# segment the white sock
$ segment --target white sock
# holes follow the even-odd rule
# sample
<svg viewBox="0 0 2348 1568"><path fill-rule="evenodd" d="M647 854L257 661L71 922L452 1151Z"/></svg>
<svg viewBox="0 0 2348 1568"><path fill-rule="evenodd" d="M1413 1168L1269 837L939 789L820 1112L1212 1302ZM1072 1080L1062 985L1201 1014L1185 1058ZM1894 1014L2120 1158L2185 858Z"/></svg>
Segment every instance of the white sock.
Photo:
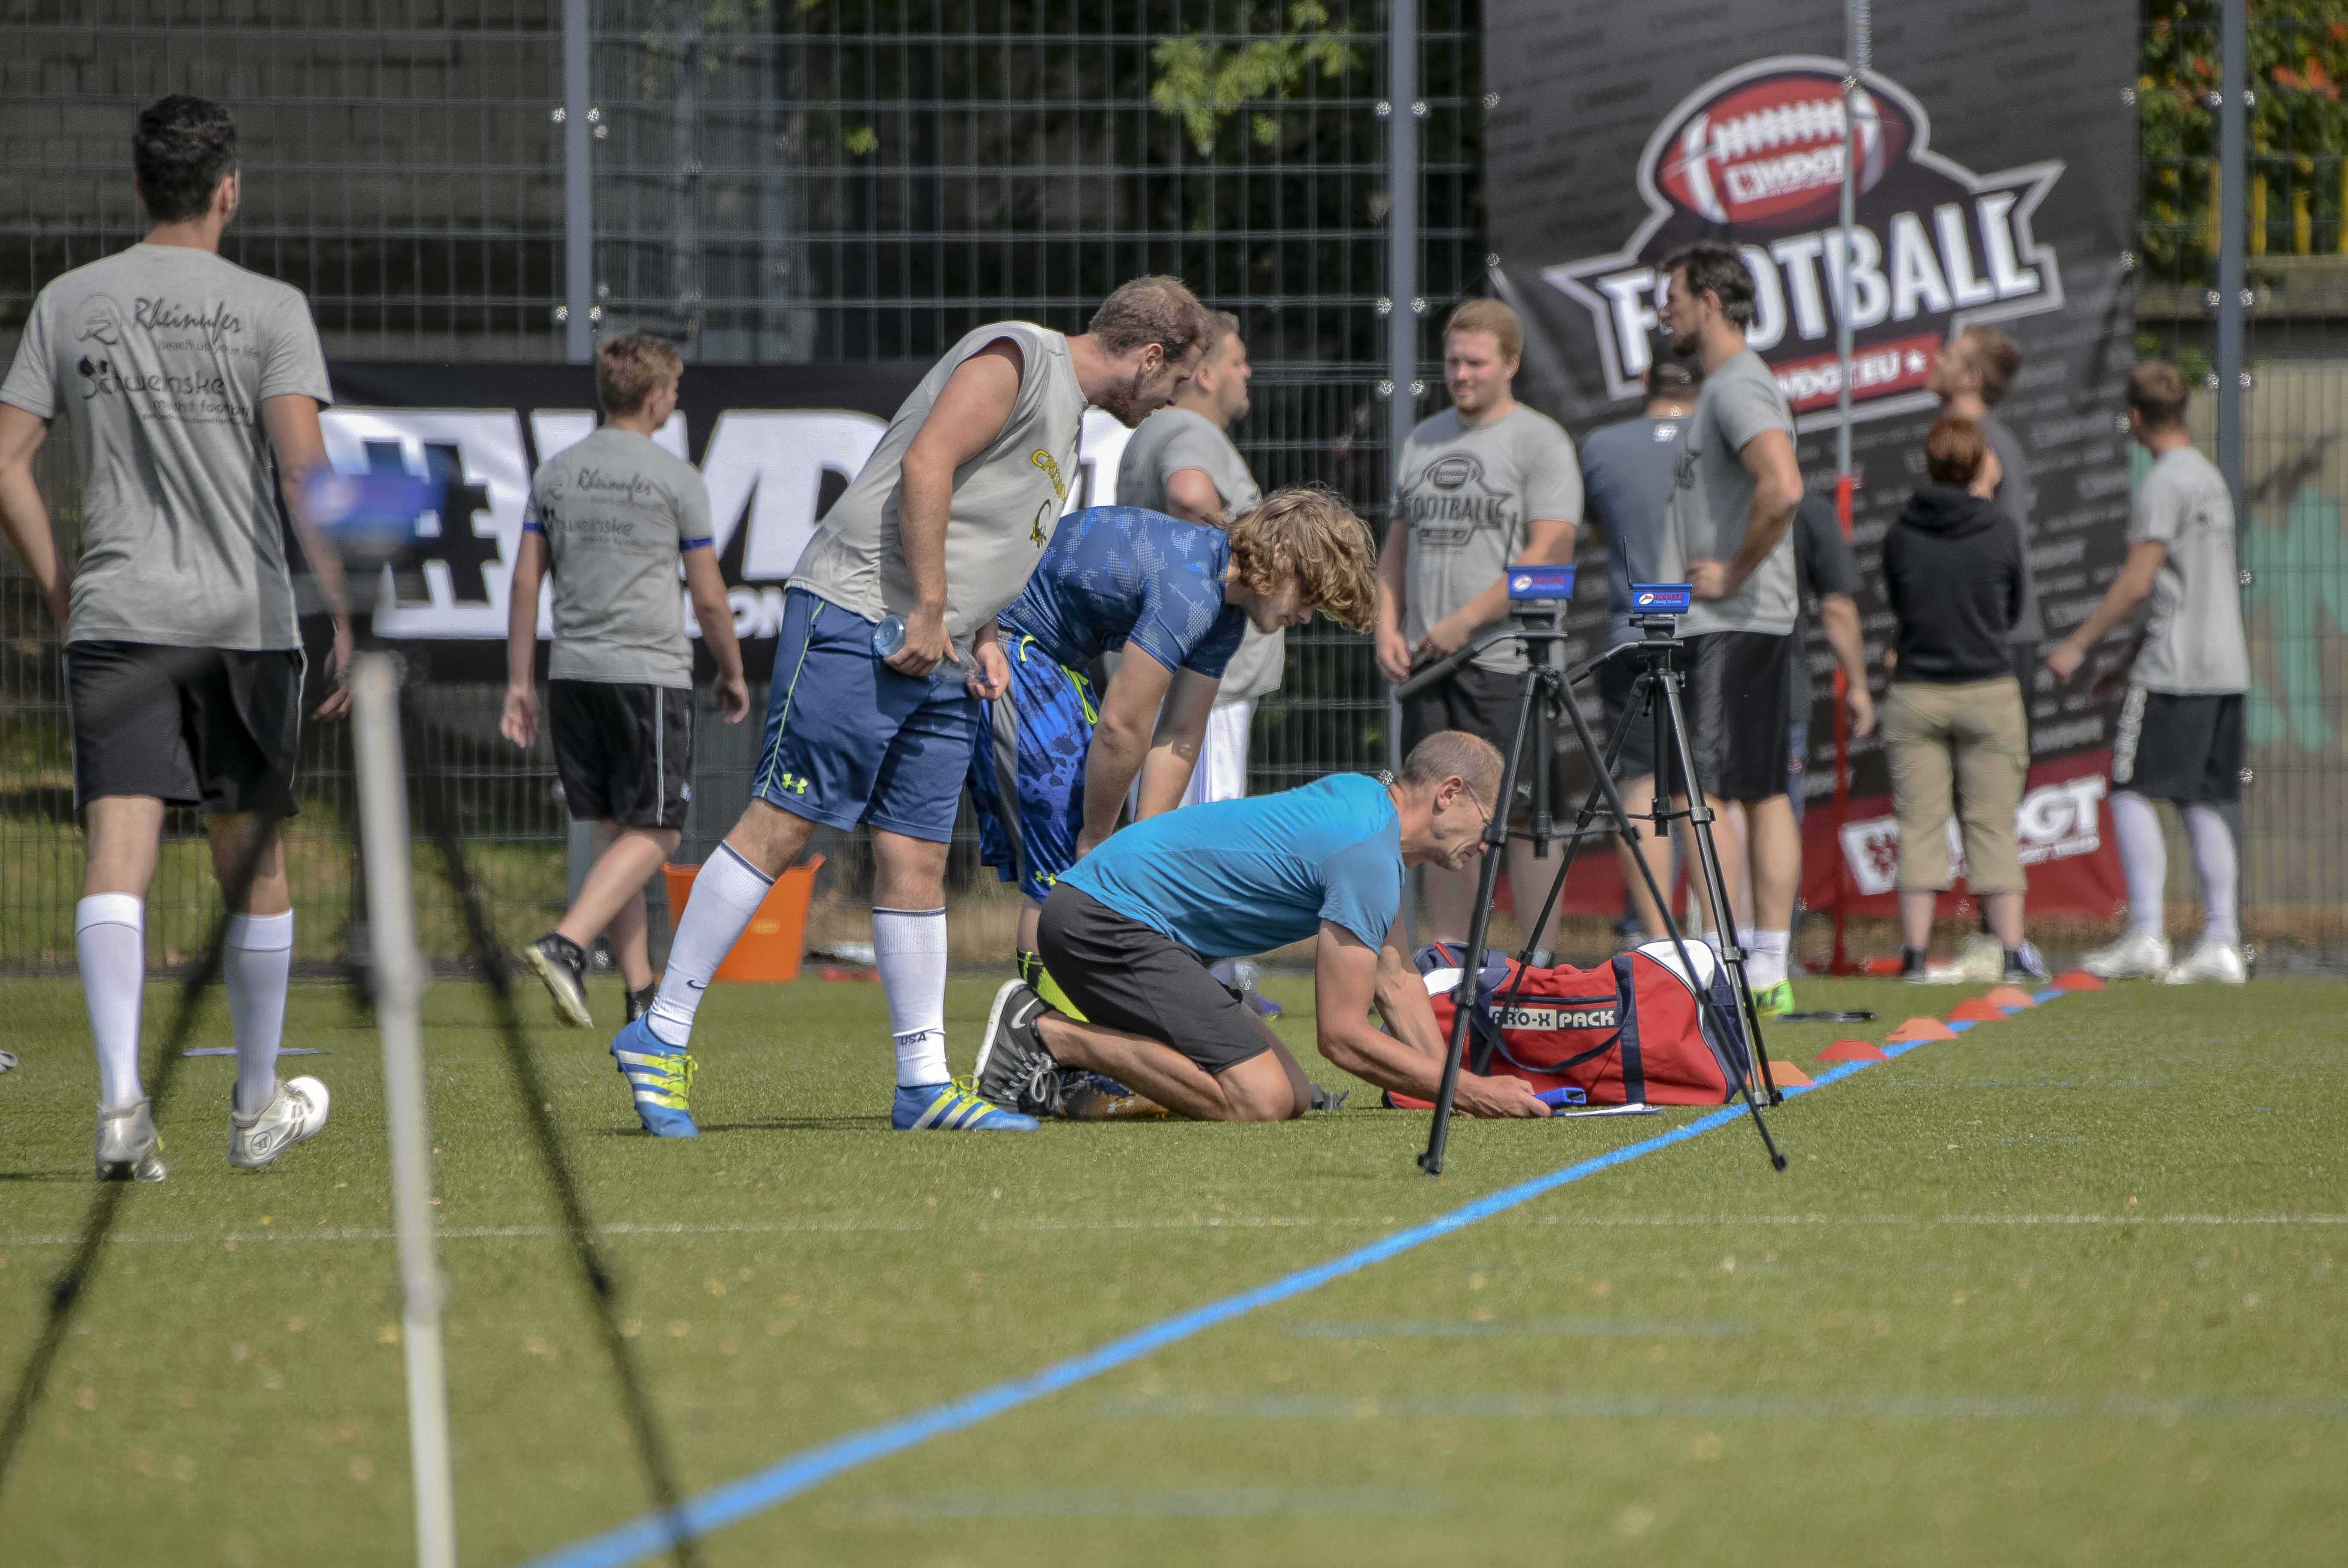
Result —
<svg viewBox="0 0 2348 1568"><path fill-rule="evenodd" d="M139 1071L140 1017L144 981L143 899L128 894L100 894L81 898L76 907L76 948L99 1073L99 1106L108 1110L124 1110L144 1099Z"/></svg>
<svg viewBox="0 0 2348 1568"><path fill-rule="evenodd" d="M731 846L722 843L696 875L686 907L678 919L660 990L646 1020L652 1033L665 1044L679 1048L688 1043L696 1012L715 972L738 942L773 883Z"/></svg>
<svg viewBox="0 0 2348 1568"><path fill-rule="evenodd" d="M1741 934L1741 941L1747 950L1746 964L1748 985L1756 991L1769 989L1788 979L1789 931L1756 929Z"/></svg>
<svg viewBox="0 0 2348 1568"><path fill-rule="evenodd" d="M2204 940L2239 946L2240 933L2237 908L2238 852L2231 828L2219 810L2204 804L2184 806L2182 814L2205 913Z"/></svg>
<svg viewBox="0 0 2348 1568"><path fill-rule="evenodd" d="M896 1081L900 1087L933 1086L949 1081L942 1012L948 964L946 909L907 910L875 907L872 927L876 960L890 1012L896 1060Z"/></svg>
<svg viewBox="0 0 2348 1568"><path fill-rule="evenodd" d="M275 1093L277 1059L281 1046L294 940L294 914L290 910L273 916L232 915L229 917L223 974L236 1041L237 1075L232 1105L239 1114L254 1115L266 1109Z"/></svg>
<svg viewBox="0 0 2348 1568"><path fill-rule="evenodd" d="M2130 790L2114 793L2109 803L2130 905L2130 930L2158 936L2164 934L2166 862L2165 845L2157 810L2147 798Z"/></svg>
<svg viewBox="0 0 2348 1568"><path fill-rule="evenodd" d="M1702 939L1712 950L1716 959L1723 955L1723 944L1720 933L1714 929L1706 929L1702 934Z"/></svg>

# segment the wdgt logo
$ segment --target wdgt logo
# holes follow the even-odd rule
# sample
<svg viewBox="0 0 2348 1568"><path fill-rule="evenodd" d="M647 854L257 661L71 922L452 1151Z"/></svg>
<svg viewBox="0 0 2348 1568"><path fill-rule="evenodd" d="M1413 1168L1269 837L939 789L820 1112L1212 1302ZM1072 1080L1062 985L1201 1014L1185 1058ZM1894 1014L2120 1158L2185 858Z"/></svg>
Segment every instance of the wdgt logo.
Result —
<svg viewBox="0 0 2348 1568"><path fill-rule="evenodd" d="M2030 220L2065 167L2053 159L1982 176L1930 150L1931 121L1921 103L1890 77L1867 72L1853 95L1849 119L1856 149L1857 223L1846 268L1838 221L1846 147L1841 62L1809 56L1778 56L1754 62L1704 84L1665 116L1645 146L1636 179L1652 212L1622 251L1543 269L1544 279L1590 309L1612 397L1639 396L1664 282L1654 269L1668 252L1695 239L1733 239L1756 282L1755 317L1747 343L1767 361L1797 415L1833 404L1842 375L1834 345L1838 303L1846 272L1852 300L1854 416L1870 418L1929 405L1923 386L1936 348L1953 327L2060 309L2065 298L2055 253L2033 237Z"/></svg>
<svg viewBox="0 0 2348 1568"><path fill-rule="evenodd" d="M2021 863L2027 866L2093 854L2100 848L2100 806L2109 784L2102 774L2087 774L2031 790L2018 807L2016 824ZM1900 841L1896 817L1884 816L1844 825L1838 833L1847 863L1859 895L1870 897L1891 893L1896 889ZM1952 876L1965 876L1960 830L1953 818L1948 825L1948 851Z"/></svg>
<svg viewBox="0 0 2348 1568"><path fill-rule="evenodd" d="M374 632L384 638L504 641L511 566L519 548L535 465L585 438L596 426L592 412L559 409L335 406L321 414L328 460L347 476L404 474L427 479L436 505L417 518L417 540L385 568L386 583L376 600ZM826 507L862 468L886 427L885 421L860 410L829 409L726 409L716 417L698 465L710 497L714 547L726 570L737 636L771 640L785 609L782 591ZM1128 432L1105 413L1087 411L1079 468L1066 496L1069 508L1114 503L1114 469ZM691 461L688 420L680 411L654 438L680 460ZM539 635L551 636L551 585L541 597Z"/></svg>

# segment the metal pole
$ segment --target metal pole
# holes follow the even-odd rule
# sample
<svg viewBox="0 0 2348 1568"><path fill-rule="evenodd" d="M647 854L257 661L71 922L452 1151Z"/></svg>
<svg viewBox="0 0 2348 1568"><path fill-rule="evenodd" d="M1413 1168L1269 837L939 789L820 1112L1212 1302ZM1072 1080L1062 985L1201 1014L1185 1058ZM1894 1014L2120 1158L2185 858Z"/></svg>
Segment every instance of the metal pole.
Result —
<svg viewBox="0 0 2348 1568"><path fill-rule="evenodd" d="M1845 125L1838 239L1842 264L1834 270L1838 351L1839 365L1836 454L1838 521L1847 540L1850 537L1854 519L1856 482L1851 456L1851 428L1854 282L1851 275L1856 212L1859 104L1862 77L1871 66L1871 0L1846 0L1847 60L1843 87ZM1847 816L1849 776L1848 719L1845 702L1847 677L1839 668L1832 677L1835 733L1833 819L1838 835ZM1851 881L1846 859L1838 852L1829 973L1848 973L1847 927Z"/></svg>
<svg viewBox="0 0 2348 1568"><path fill-rule="evenodd" d="M564 189L566 270L566 356L570 363L585 364L592 359L594 318L593 277L592 134L596 111L592 100L592 26L590 0L563 0L562 15Z"/></svg>
<svg viewBox="0 0 2348 1568"><path fill-rule="evenodd" d="M376 1007L381 1030L395 1214L403 1302L403 1335L410 1435L418 1568L454 1568L456 1562L452 1478L441 1327L442 1291L434 1252L429 1139L422 1061L420 1009L425 976L415 931L410 842L398 720L398 671L393 656L372 652L357 659L353 676L354 727L362 841L376 979Z"/></svg>
<svg viewBox="0 0 2348 1568"><path fill-rule="evenodd" d="M1388 380L1390 384L1387 454L1392 506L1389 527L1407 525L1399 505L1400 459L1416 419L1420 317L1425 302L1419 297L1420 194L1419 137L1426 106L1418 98L1418 0L1390 0L1386 114L1388 168ZM1390 687L1387 706L1387 768L1398 775L1402 764L1400 704ZM1415 898L1405 898L1405 942L1415 945ZM1415 894L1419 878L1414 875L1409 881Z"/></svg>
<svg viewBox="0 0 2348 1568"><path fill-rule="evenodd" d="M2217 459L2239 517L2244 503L2243 425L2242 417L2246 215L2249 178L2246 135L2247 87L2247 0L2223 0L2219 108L2220 233L2218 287Z"/></svg>

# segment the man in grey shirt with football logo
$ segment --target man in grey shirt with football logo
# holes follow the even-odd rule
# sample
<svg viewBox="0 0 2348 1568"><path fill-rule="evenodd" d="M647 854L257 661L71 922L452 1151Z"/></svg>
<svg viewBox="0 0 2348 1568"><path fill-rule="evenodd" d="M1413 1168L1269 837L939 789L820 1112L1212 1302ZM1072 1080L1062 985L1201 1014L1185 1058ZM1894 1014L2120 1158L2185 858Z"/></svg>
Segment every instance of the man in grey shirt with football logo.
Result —
<svg viewBox="0 0 2348 1568"><path fill-rule="evenodd" d="M677 589L680 558L694 614L716 663L719 717L730 724L747 718L750 704L732 613L713 545L708 494L699 471L654 441L676 407L683 361L670 343L648 333L626 333L597 344L596 387L605 423L585 439L541 462L510 588L509 685L500 728L518 747L534 744L541 716L534 682L541 580L553 574L548 702L555 756L569 815L593 825L597 856L563 920L523 953L548 988L560 1022L592 1028L585 980L588 945L607 933L625 987L628 1020L648 1010L654 993L643 889L678 845L689 800L693 753L692 655Z"/></svg>
<svg viewBox="0 0 2348 1568"><path fill-rule="evenodd" d="M151 226L141 243L54 279L36 299L0 395L0 517L65 637L77 803L87 815L88 868L75 918L76 948L99 1071L96 1164L100 1180L161 1181L167 1174L139 1069L146 904L168 805L196 805L203 814L229 916L222 974L236 1046L228 1158L240 1168L266 1166L325 1126L330 1096L317 1078L276 1079L294 927L280 827L296 810L294 788L305 671L279 506L282 499L335 622L335 672L345 670L352 642L338 564L312 525L305 486L326 467L318 409L331 398L321 345L302 292L226 262L217 251L242 196L233 124L216 103L173 95L141 112L132 138L133 168ZM53 418L64 421L81 487L84 538L77 569L63 566L31 466ZM336 689L314 716L339 717L348 698Z"/></svg>
<svg viewBox="0 0 2348 1568"><path fill-rule="evenodd" d="M1791 524L1802 493L1790 410L1769 368L1746 341L1754 315L1754 283L1737 250L1717 241L1697 241L1667 256L1658 270L1668 281L1659 316L1675 355L1699 361L1704 379L1685 430L1670 508L1672 529L1696 600L1680 629L1687 642L1686 713L1699 787L1717 815L1729 802L1744 803L1756 845L1792 845L1794 851L1760 856L1751 894L1756 928L1738 941L1747 950L1746 979L1765 1016L1790 1009L1787 951L1798 876L1798 834L1789 830L1787 674L1797 614L1797 586ZM1724 815L1714 830L1733 908L1739 899L1746 856L1746 834ZM1666 758L1669 788L1680 799L1691 786Z"/></svg>
<svg viewBox="0 0 2348 1568"><path fill-rule="evenodd" d="M1582 507L1582 480L1571 439L1552 419L1515 401L1511 385L1520 364L1523 333L1518 314L1501 300L1479 299L1461 303L1446 324L1445 372L1454 406L1416 426L1398 458L1395 509L1381 558L1375 657L1386 680L1400 684L1420 665L1445 658L1506 620L1506 570L1511 565L1570 561ZM1494 645L1458 672L1402 703L1400 745L1406 755L1431 733L1458 729L1506 748L1512 736L1523 652L1511 640ZM1449 869L1429 865L1422 872L1427 917L1437 941L1465 940L1479 876L1475 868ZM1530 843L1511 839L1509 869L1516 907L1529 917L1545 897L1555 860L1534 858ZM1564 769L1551 770L1552 812L1566 811ZM1545 950L1547 933L1526 933L1530 946Z"/></svg>
<svg viewBox="0 0 2348 1568"><path fill-rule="evenodd" d="M1259 505L1261 489L1228 431L1249 412L1251 369L1238 319L1226 312L1211 312L1209 341L1196 374L1175 402L1147 418L1126 445L1117 475L1117 503L1165 513L1187 521L1225 525ZM1247 794L1247 759L1252 720L1259 699L1280 690L1284 669L1284 632L1261 630L1251 624L1221 677L1181 805L1241 797Z"/></svg>
<svg viewBox="0 0 2348 1568"><path fill-rule="evenodd" d="M2156 976L2171 984L2245 982L2237 904L2240 791L2249 659L2240 605L2234 507L2223 476L2194 446L2186 424L2188 385L2174 365L2148 361L2131 371L2127 392L2129 432L2156 459L2134 499L2126 562L2096 610L2045 660L2056 681L2071 681L2100 641L2148 598L2150 612L2133 663L2114 742L2110 805L2128 894L2130 927L2118 940L2087 956L2083 966L2102 978ZM2189 957L2172 965L2164 927L2165 845L2154 800L2176 804L2189 844L2205 917L2203 934Z"/></svg>
<svg viewBox="0 0 2348 1568"><path fill-rule="evenodd" d="M798 859L819 825L844 831L870 824L876 866L872 937L895 1048L898 1086L891 1119L897 1130L1034 1130L1034 1120L1001 1111L954 1087L946 1061L944 864L979 724L979 699L1001 698L1010 682L994 617L1021 592L1052 536L1074 478L1083 413L1090 404L1132 427L1171 400L1198 365L1206 313L1179 280L1147 276L1119 287L1074 338L1027 322L995 323L966 333L904 402L861 471L819 526L788 583L751 804L697 876L651 1009L621 1031L611 1046L645 1128L658 1136L691 1136L689 1037L704 991L780 873Z"/></svg>

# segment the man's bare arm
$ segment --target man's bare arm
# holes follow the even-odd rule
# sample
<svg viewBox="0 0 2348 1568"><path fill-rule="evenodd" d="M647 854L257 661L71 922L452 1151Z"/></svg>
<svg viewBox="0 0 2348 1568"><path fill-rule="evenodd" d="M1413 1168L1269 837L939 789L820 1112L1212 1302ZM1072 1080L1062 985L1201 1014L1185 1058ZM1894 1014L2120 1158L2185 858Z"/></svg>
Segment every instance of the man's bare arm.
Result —
<svg viewBox="0 0 2348 1568"><path fill-rule="evenodd" d="M1174 672L1139 648L1128 645L1102 699L1099 718L1086 756L1083 822L1076 845L1081 855L1113 834L1127 794L1149 752L1151 733Z"/></svg>
<svg viewBox="0 0 2348 1568"><path fill-rule="evenodd" d="M2068 680L2084 661L2086 652L2149 595L2168 556L2168 546L2162 541L2147 539L2133 544L2121 569L2091 615L2046 657L2046 664L2060 680Z"/></svg>
<svg viewBox="0 0 2348 1568"><path fill-rule="evenodd" d="M349 709L347 681L355 645L341 558L311 513L308 490L312 478L328 469L317 400L304 395L279 395L263 400L263 417L278 461L282 494L299 545L334 622L333 673L336 687L314 711L321 720L341 718Z"/></svg>
<svg viewBox="0 0 2348 1568"><path fill-rule="evenodd" d="M744 666L730 602L714 549L706 545L684 552L683 560L686 585L705 647L708 648L718 669L715 692L722 720L728 723L740 723L750 712Z"/></svg>
<svg viewBox="0 0 2348 1568"><path fill-rule="evenodd" d="M1705 596L1725 598L1734 596L1783 540L1802 497L1802 484L1792 437L1783 430L1768 429L1752 437L1740 451L1740 461L1755 483L1754 499L1746 532L1735 556L1727 562L1716 592Z"/></svg>
<svg viewBox="0 0 2348 1568"><path fill-rule="evenodd" d="M57 549L50 519L33 475L31 463L46 438L46 421L15 405L0 404L0 522L34 579L60 637L67 628L69 580Z"/></svg>
<svg viewBox="0 0 2348 1568"><path fill-rule="evenodd" d="M1447 1049L1420 977L1390 939L1382 948L1372 948L1354 933L1334 922L1323 921L1316 954L1316 1045L1322 1055L1336 1066L1385 1090L1428 1101L1438 1093ZM1521 1079L1480 1077L1463 1069L1457 1080L1456 1109L1473 1116L1547 1117L1551 1112ZM1371 1025L1368 1014L1374 1001L1392 1033Z"/></svg>
<svg viewBox="0 0 2348 1568"><path fill-rule="evenodd" d="M1185 521L1226 526L1226 503L1211 478L1202 468L1188 467L1175 471L1167 480L1166 492L1169 513Z"/></svg>
<svg viewBox="0 0 2348 1568"><path fill-rule="evenodd" d="M1375 630L1375 656L1382 674L1390 682L1398 683L1408 678L1411 651L1402 634L1409 545L1409 523L1406 518L1397 517L1390 521L1379 562Z"/></svg>
<svg viewBox="0 0 2348 1568"><path fill-rule="evenodd" d="M1865 666L1860 619L1853 597L1845 593L1821 594L1818 611L1821 629L1846 679L1846 702L1852 713L1852 732L1859 738L1869 734L1875 727L1875 714ZM1807 656L1797 647L1791 656L1805 660Z"/></svg>
<svg viewBox="0 0 2348 1568"><path fill-rule="evenodd" d="M994 340L966 359L951 374L902 458L898 500L900 537L918 602L906 618L906 642L886 662L905 674L922 675L952 654L942 619L946 602L945 541L956 471L1000 436L1016 404L1025 362L1017 343L1007 338Z"/></svg>
<svg viewBox="0 0 2348 1568"><path fill-rule="evenodd" d="M1175 672L1159 713L1148 757L1143 765L1135 820L1140 820L1178 808L1195 771L1208 723L1221 683L1218 678L1186 670Z"/></svg>

